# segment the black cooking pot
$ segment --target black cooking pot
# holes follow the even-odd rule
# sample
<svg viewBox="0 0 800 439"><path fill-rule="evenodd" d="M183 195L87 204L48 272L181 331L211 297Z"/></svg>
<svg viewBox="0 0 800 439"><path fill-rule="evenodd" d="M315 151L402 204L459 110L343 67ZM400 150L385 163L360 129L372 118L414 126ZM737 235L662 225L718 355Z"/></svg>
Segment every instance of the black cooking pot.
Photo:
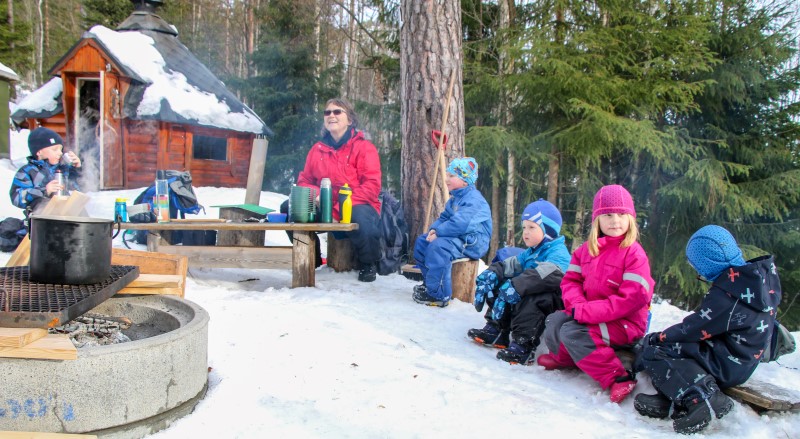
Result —
<svg viewBox="0 0 800 439"><path fill-rule="evenodd" d="M30 236L31 242L29 272L31 281L41 283L74 285L98 283L110 277L112 245L114 221L96 218L40 215L31 215L30 220Z"/></svg>

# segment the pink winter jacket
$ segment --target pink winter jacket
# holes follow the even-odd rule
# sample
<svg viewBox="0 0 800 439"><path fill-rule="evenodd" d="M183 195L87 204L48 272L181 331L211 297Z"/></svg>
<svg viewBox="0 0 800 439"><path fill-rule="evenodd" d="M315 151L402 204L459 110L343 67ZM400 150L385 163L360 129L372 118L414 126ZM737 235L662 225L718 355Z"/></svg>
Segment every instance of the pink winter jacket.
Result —
<svg viewBox="0 0 800 439"><path fill-rule="evenodd" d="M561 283L562 296L566 312L571 313L580 324L595 324L616 322L625 328L630 342L645 335L647 329L649 308L653 293L654 281L651 276L648 257L638 241L626 248L619 248L624 236L618 237L603 237L599 239L599 255L595 257L590 256L587 242L573 253L569 267Z"/></svg>

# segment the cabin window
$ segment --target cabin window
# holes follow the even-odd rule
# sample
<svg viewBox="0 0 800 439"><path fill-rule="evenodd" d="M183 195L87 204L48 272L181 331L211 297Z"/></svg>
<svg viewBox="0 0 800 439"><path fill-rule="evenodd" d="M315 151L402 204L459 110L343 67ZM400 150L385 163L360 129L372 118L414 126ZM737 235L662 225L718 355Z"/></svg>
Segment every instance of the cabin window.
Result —
<svg viewBox="0 0 800 439"><path fill-rule="evenodd" d="M195 134L193 137L193 159L199 159L210 160L227 161L228 151L227 139L225 138L209 136Z"/></svg>

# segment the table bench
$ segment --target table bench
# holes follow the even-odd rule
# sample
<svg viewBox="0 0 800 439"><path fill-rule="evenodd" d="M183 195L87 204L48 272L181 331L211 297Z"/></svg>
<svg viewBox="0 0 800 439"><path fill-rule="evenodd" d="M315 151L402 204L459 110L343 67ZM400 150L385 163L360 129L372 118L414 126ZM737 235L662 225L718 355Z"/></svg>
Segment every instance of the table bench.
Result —
<svg viewBox="0 0 800 439"><path fill-rule="evenodd" d="M292 269L292 288L311 286L315 286L315 258L316 244L312 233L325 232L345 232L357 230L357 223L289 223L231 222L224 220L207 219L197 220L173 220L167 223L121 223L121 228L128 230L148 230L147 251L188 256L189 267L222 268L273 268ZM186 230L247 231L291 231L293 234L292 247L264 246L186 246L169 244L169 233Z"/></svg>

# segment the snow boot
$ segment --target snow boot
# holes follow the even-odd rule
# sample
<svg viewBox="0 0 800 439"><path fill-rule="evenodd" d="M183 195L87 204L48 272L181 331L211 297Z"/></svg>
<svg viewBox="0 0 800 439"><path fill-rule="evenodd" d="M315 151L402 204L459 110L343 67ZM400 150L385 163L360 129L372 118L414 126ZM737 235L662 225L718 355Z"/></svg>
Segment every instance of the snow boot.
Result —
<svg viewBox="0 0 800 439"><path fill-rule="evenodd" d="M479 343L501 349L508 347L509 341L509 332L499 328L494 323L489 322L481 329L473 328L468 331L468 337Z"/></svg>
<svg viewBox="0 0 800 439"><path fill-rule="evenodd" d="M630 371L626 371L625 375L616 378L614 383L611 384L610 389L610 401L619 404L633 391L637 383L633 375Z"/></svg>
<svg viewBox="0 0 800 439"><path fill-rule="evenodd" d="M572 367L570 366L564 365L557 360L553 354L549 353L542 355L538 357L537 364L545 368L545 370L549 370L564 369Z"/></svg>
<svg viewBox="0 0 800 439"><path fill-rule="evenodd" d="M701 431L707 427L711 420L713 412L717 419L721 419L725 415L730 412L733 407L733 402L728 396L721 392L716 384L712 382L707 385L711 393L705 401L699 393L683 400L681 405L685 408L685 415L676 418L673 422L673 428L677 433L684 434L692 434Z"/></svg>
<svg viewBox="0 0 800 439"><path fill-rule="evenodd" d="M534 362L534 351L531 347L522 344L518 344L513 340L508 347L499 351L496 356L499 359L507 362L511 364L515 364L528 365Z"/></svg>
<svg viewBox="0 0 800 439"><path fill-rule="evenodd" d="M444 299L438 299L433 297L428 294L427 289L424 285L418 285L414 287L414 291L412 295L413 300L418 303L430 306L444 307L448 306L450 298Z"/></svg>
<svg viewBox="0 0 800 439"><path fill-rule="evenodd" d="M670 409L673 402L660 392L654 395L650 395L641 393L637 395L634 400L634 407L640 415L660 419L666 419L670 414Z"/></svg>
<svg viewBox="0 0 800 439"><path fill-rule="evenodd" d="M364 264L360 270L358 276L358 280L361 282L372 282L376 280L376 273L377 275L375 264L370 263L368 264Z"/></svg>

